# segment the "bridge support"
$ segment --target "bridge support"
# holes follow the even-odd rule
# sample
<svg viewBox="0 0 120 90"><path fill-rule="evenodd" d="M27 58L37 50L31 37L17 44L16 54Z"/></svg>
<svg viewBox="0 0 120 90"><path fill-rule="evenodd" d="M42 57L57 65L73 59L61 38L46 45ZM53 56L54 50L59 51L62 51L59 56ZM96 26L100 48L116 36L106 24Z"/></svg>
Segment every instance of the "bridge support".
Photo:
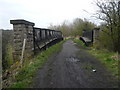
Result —
<svg viewBox="0 0 120 90"><path fill-rule="evenodd" d="M21 19L17 19L19 20L10 20L10 23L13 24L14 38L14 49L13 56L14 60L20 60L21 59L21 55L23 46L23 42L25 38L26 39L26 43L25 41L26 44L25 47L24 58L31 58L29 57L33 56L34 53L33 52L34 47L33 42L33 27L35 24L31 22Z"/></svg>
<svg viewBox="0 0 120 90"><path fill-rule="evenodd" d="M93 33L93 43L96 43L97 42L99 38L100 28L94 28Z"/></svg>

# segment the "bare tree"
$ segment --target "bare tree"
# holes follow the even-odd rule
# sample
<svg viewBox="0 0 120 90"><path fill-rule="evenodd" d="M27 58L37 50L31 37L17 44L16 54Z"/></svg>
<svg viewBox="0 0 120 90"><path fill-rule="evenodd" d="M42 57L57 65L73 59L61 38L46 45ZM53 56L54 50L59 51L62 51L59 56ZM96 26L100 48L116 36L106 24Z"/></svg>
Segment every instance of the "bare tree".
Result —
<svg viewBox="0 0 120 90"><path fill-rule="evenodd" d="M111 2L99 1L97 0L96 3L96 4L99 8L98 12L96 14L98 19L103 20L106 24L107 29L108 27L109 32L108 32L104 30L102 31L108 34L110 36L112 43L114 51L119 51L120 52L119 44L120 46L119 42L120 34L119 36L120 32L120 2L116 1Z"/></svg>

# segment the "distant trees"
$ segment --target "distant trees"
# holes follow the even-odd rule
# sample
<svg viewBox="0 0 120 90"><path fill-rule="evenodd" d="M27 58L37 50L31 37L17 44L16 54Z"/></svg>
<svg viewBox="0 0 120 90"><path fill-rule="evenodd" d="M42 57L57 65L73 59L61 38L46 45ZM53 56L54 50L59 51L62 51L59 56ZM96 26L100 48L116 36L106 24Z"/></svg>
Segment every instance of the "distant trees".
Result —
<svg viewBox="0 0 120 90"><path fill-rule="evenodd" d="M96 25L91 22L90 22L86 19L83 20L79 18L76 18L73 22L73 28L76 33L78 36L81 35L82 35L82 30L92 30Z"/></svg>
<svg viewBox="0 0 120 90"><path fill-rule="evenodd" d="M70 30L71 30L70 26L67 21L65 21L60 25L51 25L47 28L51 29L58 30L62 31L63 35L66 37L70 35Z"/></svg>
<svg viewBox="0 0 120 90"><path fill-rule="evenodd" d="M59 30L62 31L62 32L65 37L70 36L76 36L74 37L79 36L83 35L82 34L82 30L92 30L96 25L91 22L90 22L86 19L84 19L84 20L80 18L75 18L77 19L74 19L72 23L70 23L66 21L65 21L60 25L54 25L56 26L51 25L47 28Z"/></svg>
<svg viewBox="0 0 120 90"><path fill-rule="evenodd" d="M97 13L97 18L105 22L103 23L105 24L101 24L100 26L103 32L102 32L100 36L101 36L100 39L101 45L110 50L115 51L119 51L120 53L120 2L115 1L111 2L97 1L96 4L99 8L99 11Z"/></svg>
<svg viewBox="0 0 120 90"><path fill-rule="evenodd" d="M120 1L116 0L115 2L115 0L110 2L105 0L106 1L102 0L97 0L95 4L96 4L96 5L99 9L96 14L96 18L102 20L103 22L99 27L101 31L99 37L99 41L93 44L98 48L103 48L108 49L108 50L117 52L117 50L120 54ZM55 26L50 26L49 28L60 30L62 31L64 36L81 36L82 34L82 30L91 30L95 27L97 26L93 23L92 23L85 19L84 20L80 18L75 18L77 19L74 19L72 23L69 24L65 22L63 24Z"/></svg>

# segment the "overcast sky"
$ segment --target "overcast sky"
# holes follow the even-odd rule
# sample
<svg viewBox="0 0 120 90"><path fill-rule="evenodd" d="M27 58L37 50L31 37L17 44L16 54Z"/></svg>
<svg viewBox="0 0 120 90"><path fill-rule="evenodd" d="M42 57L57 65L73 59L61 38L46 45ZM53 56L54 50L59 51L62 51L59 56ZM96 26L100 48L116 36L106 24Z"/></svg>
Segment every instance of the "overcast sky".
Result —
<svg viewBox="0 0 120 90"><path fill-rule="evenodd" d="M98 21L91 17L93 13L97 10L95 5L93 4L94 0L0 0L0 29L12 29L12 25L10 24L10 20L15 19L24 19L29 21L34 22L36 27L47 28L50 24L57 25L61 23L65 20L69 20L67 21L71 22L76 18L82 18L82 19L86 18L94 23L98 23ZM86 12L87 11L89 12Z"/></svg>

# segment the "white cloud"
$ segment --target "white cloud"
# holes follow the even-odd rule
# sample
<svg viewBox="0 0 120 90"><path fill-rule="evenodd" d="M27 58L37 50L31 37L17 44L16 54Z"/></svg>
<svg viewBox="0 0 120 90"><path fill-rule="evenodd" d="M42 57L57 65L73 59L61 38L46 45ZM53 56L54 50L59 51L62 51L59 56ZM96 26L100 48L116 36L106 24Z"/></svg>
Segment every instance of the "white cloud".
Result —
<svg viewBox="0 0 120 90"><path fill-rule="evenodd" d="M50 23L55 24L59 24L65 20L67 20L72 21L73 19L78 17L83 18L90 18L91 15L82 10L86 10L91 13L94 13L95 11L94 5L90 4L94 1L92 0L0 0L0 12L3 12L1 13L0 14L0 28L12 28L12 24L11 26L9 22L11 19L25 19L27 20L35 23L37 27L45 27L49 26Z"/></svg>

